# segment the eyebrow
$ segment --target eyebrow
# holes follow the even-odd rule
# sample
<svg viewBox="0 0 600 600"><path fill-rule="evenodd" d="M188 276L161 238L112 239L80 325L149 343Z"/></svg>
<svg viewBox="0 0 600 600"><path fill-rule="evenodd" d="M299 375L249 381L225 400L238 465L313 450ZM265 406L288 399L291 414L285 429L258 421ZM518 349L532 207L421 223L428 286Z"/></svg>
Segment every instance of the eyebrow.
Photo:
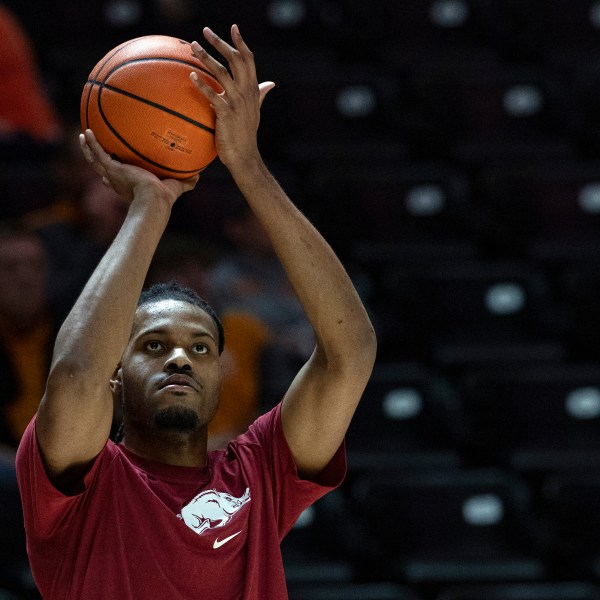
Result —
<svg viewBox="0 0 600 600"><path fill-rule="evenodd" d="M156 328L142 331L135 337L139 339L152 335L159 335L157 336L165 335L169 335L169 331L164 329ZM190 334L192 338L198 338L207 337L216 343L216 339L210 332L202 330L203 331L194 331Z"/></svg>

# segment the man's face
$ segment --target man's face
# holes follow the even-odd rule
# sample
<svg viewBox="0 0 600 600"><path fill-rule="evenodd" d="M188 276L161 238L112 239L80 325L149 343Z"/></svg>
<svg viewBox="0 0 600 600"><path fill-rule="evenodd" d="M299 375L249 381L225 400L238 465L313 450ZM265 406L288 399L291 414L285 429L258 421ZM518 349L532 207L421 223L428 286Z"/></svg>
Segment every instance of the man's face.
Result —
<svg viewBox="0 0 600 600"><path fill-rule="evenodd" d="M137 430L166 430L192 433L202 428L212 419L217 409L221 383L221 368L218 350L218 331L212 318L200 308L189 303L175 300L163 300L142 305L137 310L130 340L122 358L120 372L124 415L127 428L133 427Z"/></svg>

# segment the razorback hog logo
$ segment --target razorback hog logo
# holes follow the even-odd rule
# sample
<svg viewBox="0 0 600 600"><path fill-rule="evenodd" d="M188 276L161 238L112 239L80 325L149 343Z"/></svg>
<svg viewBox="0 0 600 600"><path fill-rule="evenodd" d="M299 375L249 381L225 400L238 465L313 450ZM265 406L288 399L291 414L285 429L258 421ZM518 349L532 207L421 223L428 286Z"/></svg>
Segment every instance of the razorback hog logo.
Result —
<svg viewBox="0 0 600 600"><path fill-rule="evenodd" d="M250 491L247 487L242 497L237 498L227 493L212 489L202 492L195 497L183 508L179 517L184 521L186 525L199 535L210 529L222 527L228 523L231 519L241 508L245 504L250 501Z"/></svg>

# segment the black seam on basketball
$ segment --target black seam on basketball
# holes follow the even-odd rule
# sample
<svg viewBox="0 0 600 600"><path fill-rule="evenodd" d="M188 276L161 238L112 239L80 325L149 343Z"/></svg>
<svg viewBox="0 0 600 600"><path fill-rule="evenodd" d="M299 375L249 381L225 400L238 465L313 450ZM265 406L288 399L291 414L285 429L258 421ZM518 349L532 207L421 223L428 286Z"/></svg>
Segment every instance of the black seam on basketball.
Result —
<svg viewBox="0 0 600 600"><path fill-rule="evenodd" d="M86 100L85 115L85 129L89 129L89 107L91 94L93 87L93 85L89 85L88 92Z"/></svg>
<svg viewBox="0 0 600 600"><path fill-rule="evenodd" d="M204 67L198 65L198 63L172 57L156 56L146 56L146 57L128 60L115 65L104 78L104 82L117 70L129 64L152 61L174 62L188 66L205 74L215 81L217 81L214 75Z"/></svg>
<svg viewBox="0 0 600 600"><path fill-rule="evenodd" d="M213 135L215 134L215 130L191 118L165 106L109 84L94 80L89 80L88 83L99 86L98 94L100 94L103 88L105 88L116 93L123 95L157 109L177 117L195 126L204 130Z"/></svg>
<svg viewBox="0 0 600 600"><path fill-rule="evenodd" d="M207 165L204 165L203 167L191 170L180 170L171 168L156 162L142 154L132 146L119 134L106 117L102 108L100 96L103 87L110 87L102 84L98 93L97 102L99 113L107 127L120 142L133 153L148 163L171 173L188 174L193 175L205 169Z"/></svg>
<svg viewBox="0 0 600 600"><path fill-rule="evenodd" d="M142 38L136 38L123 43L112 51L106 58L95 74L93 72L90 74L90 78L97 79L105 65L117 54L127 47Z"/></svg>
<svg viewBox="0 0 600 600"><path fill-rule="evenodd" d="M95 80L100 74L105 65L117 54L132 43L137 41L140 38L136 38L122 44L107 56L95 74L94 74L93 70L89 78ZM86 102L85 119L86 117L86 129L89 128L89 106L93 85L90 85Z"/></svg>

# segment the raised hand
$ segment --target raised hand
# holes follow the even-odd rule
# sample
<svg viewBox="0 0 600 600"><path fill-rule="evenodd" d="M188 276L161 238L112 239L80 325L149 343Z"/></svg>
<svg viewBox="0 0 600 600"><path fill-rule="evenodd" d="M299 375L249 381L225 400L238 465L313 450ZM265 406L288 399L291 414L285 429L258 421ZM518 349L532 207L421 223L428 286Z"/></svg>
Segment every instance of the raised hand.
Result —
<svg viewBox="0 0 600 600"><path fill-rule="evenodd" d="M80 145L85 158L90 165L102 178L103 183L111 188L125 200L130 203L138 192L146 190L162 196L172 205L183 192L193 189L199 179L198 175L185 180L166 179L162 180L143 168L123 163L111 157L102 147L96 139L92 131L88 129L79 136Z"/></svg>
<svg viewBox="0 0 600 600"><path fill-rule="evenodd" d="M258 159L257 132L260 120L260 107L266 95L276 85L269 81L258 84L253 54L244 41L237 26L233 25L231 29L232 46L223 40L208 27L203 30L204 38L227 60L228 68L214 58L195 41L191 45L193 54L204 63L223 87L223 92L219 94L209 86L193 71L190 76L195 85L208 99L215 110L216 118L216 146L219 157L225 166L229 168L234 167L238 161L245 163Z"/></svg>

